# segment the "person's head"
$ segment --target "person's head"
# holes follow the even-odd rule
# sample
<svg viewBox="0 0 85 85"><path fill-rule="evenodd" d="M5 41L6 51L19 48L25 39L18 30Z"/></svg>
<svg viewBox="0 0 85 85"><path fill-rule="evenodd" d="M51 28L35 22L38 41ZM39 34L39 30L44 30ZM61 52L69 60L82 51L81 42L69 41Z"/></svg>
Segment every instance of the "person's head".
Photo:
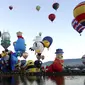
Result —
<svg viewBox="0 0 85 85"><path fill-rule="evenodd" d="M56 58L62 59L63 57L63 52L64 54L63 49L56 49L55 55L56 53Z"/></svg>

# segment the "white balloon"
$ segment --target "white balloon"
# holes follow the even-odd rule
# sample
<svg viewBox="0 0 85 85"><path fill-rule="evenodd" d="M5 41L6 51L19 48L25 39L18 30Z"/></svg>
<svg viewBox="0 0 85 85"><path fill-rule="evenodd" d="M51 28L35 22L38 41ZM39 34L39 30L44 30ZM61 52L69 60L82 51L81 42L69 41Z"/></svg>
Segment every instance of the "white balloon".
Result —
<svg viewBox="0 0 85 85"><path fill-rule="evenodd" d="M41 38L42 33L40 32L38 36L37 35L33 41L38 42L38 41L42 41L42 36Z"/></svg>
<svg viewBox="0 0 85 85"><path fill-rule="evenodd" d="M33 47L33 48L35 51L35 53L38 49L40 52L38 53L42 53L44 49L44 47L42 43L40 42L34 42Z"/></svg>
<svg viewBox="0 0 85 85"><path fill-rule="evenodd" d="M9 32L3 32L1 36L2 40L10 40L10 36Z"/></svg>

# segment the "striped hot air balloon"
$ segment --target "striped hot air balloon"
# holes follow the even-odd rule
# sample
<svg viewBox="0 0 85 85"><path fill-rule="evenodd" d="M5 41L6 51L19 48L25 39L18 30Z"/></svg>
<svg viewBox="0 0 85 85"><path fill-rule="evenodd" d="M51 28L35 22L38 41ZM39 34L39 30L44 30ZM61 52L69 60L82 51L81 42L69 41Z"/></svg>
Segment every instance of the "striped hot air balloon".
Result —
<svg viewBox="0 0 85 85"><path fill-rule="evenodd" d="M81 34L85 28L85 26L81 25L83 24L77 23L79 22L75 19L73 19L72 24L73 28L80 34L81 37Z"/></svg>
<svg viewBox="0 0 85 85"><path fill-rule="evenodd" d="M74 8L73 13L74 16L76 20L84 26L85 26L85 1L84 1L80 3Z"/></svg>

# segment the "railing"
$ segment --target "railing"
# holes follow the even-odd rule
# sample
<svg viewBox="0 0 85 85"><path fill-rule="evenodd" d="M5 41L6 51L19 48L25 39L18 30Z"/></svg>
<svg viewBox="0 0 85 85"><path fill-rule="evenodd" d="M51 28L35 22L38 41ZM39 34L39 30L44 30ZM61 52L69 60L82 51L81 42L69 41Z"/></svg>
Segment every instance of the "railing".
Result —
<svg viewBox="0 0 85 85"><path fill-rule="evenodd" d="M57 72L0 72L0 76L13 75L21 75L34 76L85 76L85 72L74 70L73 71L69 70L70 71Z"/></svg>

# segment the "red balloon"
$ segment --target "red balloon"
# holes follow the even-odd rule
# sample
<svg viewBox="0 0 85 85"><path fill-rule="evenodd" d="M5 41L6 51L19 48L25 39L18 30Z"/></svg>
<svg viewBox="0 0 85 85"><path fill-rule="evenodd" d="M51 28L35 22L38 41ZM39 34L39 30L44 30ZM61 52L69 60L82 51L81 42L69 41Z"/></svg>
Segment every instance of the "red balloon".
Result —
<svg viewBox="0 0 85 85"><path fill-rule="evenodd" d="M9 6L9 9L12 10L14 8L11 6Z"/></svg>
<svg viewBox="0 0 85 85"><path fill-rule="evenodd" d="M55 14L51 14L48 16L49 20L54 21L55 17L56 17Z"/></svg>

